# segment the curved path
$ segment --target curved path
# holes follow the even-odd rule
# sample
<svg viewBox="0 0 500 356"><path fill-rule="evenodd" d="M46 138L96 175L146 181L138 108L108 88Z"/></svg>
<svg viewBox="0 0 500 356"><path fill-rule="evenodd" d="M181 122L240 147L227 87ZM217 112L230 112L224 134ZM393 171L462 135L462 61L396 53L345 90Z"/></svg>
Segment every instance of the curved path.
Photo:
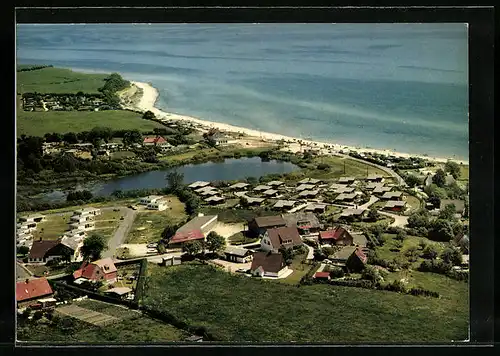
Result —
<svg viewBox="0 0 500 356"><path fill-rule="evenodd" d="M391 169L387 167L383 166L370 162L357 158L349 156L350 155L341 155L345 158L348 158L365 164L370 165L384 171L385 172L392 176L401 187L406 187L407 185L403 178L396 173L396 172Z"/></svg>
<svg viewBox="0 0 500 356"><path fill-rule="evenodd" d="M395 219L395 221L389 226L404 227L408 224L408 217L395 214L387 213L389 212L384 212L380 211L379 213L383 215L391 217Z"/></svg>

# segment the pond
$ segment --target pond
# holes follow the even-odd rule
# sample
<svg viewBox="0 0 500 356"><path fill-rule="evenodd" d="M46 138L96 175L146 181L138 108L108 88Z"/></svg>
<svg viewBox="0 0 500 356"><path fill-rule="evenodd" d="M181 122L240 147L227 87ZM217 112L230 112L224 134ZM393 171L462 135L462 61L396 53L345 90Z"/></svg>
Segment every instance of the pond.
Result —
<svg viewBox="0 0 500 356"><path fill-rule="evenodd" d="M138 174L91 184L79 184L74 187L77 190L86 189L91 191L94 196L104 196L109 195L116 190L131 190L161 188L166 186L166 176L169 172L176 171L184 175L184 183L188 184L197 181L238 180L250 177L258 178L265 175L272 174L281 174L288 173L299 170L299 167L289 162L278 161L274 160L266 161L262 161L260 157L253 157L251 158L228 159L220 162L211 162L200 164L191 164L178 167L155 171L151 171ZM55 190L50 192L41 194L37 197L45 200L56 201L64 200L67 193L61 190Z"/></svg>

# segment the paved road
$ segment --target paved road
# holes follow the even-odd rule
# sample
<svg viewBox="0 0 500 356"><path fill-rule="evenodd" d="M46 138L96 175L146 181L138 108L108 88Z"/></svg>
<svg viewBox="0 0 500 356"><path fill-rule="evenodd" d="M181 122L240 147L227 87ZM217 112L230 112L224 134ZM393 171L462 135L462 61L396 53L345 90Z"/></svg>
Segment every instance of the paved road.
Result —
<svg viewBox="0 0 500 356"><path fill-rule="evenodd" d="M124 206L113 206L109 207L104 207L98 208L102 211L107 211L117 209L123 210L124 208L125 210ZM63 216L73 211L67 211L65 212L59 212L44 214L45 215L50 215ZM77 210L76 208L73 210Z"/></svg>
<svg viewBox="0 0 500 356"><path fill-rule="evenodd" d="M102 257L104 258L109 257L113 257L117 248L122 244L126 237L132 225L136 215L136 211L131 209L124 208L122 207L121 211L125 211L124 220L121 220L119 226L112 237L108 240L108 248L103 252Z"/></svg>
<svg viewBox="0 0 500 356"><path fill-rule="evenodd" d="M394 218L395 220L390 226L404 227L407 225L408 221L408 217L406 216L402 216L385 212L380 211L380 214L388 216Z"/></svg>
<svg viewBox="0 0 500 356"><path fill-rule="evenodd" d="M28 279L33 277L33 275L27 268L22 265L18 263L16 263L16 279L19 280L23 280L27 278L29 278Z"/></svg>
<svg viewBox="0 0 500 356"><path fill-rule="evenodd" d="M304 244L308 249L308 253L306 257L306 260L312 260L314 257L314 248L308 245Z"/></svg>
<svg viewBox="0 0 500 356"><path fill-rule="evenodd" d="M370 198L370 200L366 203L357 207L360 209L368 209L369 205L370 206L379 200L380 199L373 195L371 195Z"/></svg>
<svg viewBox="0 0 500 356"><path fill-rule="evenodd" d="M394 178L395 178L399 185L406 188L407 184L406 183L401 176L400 176L390 168L386 167L370 162L360 159L346 155L343 155L343 157L348 158L352 160L358 161L363 163L380 169L384 171L390 175Z"/></svg>

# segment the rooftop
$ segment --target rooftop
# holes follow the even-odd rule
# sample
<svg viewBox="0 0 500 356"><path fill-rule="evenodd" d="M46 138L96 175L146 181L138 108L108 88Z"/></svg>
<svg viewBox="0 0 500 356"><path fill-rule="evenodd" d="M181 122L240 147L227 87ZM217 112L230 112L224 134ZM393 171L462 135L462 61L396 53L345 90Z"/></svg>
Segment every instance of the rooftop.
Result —
<svg viewBox="0 0 500 356"><path fill-rule="evenodd" d="M184 232L188 232L194 230L200 230L204 228L207 224L217 219L217 215L209 215L205 216L200 216L196 217L189 221L178 229L176 233Z"/></svg>

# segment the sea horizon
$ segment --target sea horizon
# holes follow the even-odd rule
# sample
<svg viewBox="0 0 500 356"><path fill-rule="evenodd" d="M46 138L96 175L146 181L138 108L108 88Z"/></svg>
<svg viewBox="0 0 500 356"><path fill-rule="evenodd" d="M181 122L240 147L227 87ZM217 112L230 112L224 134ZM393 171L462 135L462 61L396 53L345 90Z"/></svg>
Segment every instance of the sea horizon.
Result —
<svg viewBox="0 0 500 356"><path fill-rule="evenodd" d="M129 80L151 83L160 93L155 107L164 111L271 133L355 147L392 150L406 153L468 160L467 30L465 25L406 25L403 31L390 30L390 26L340 24L334 25L314 25L234 26L235 32L245 39L236 47L235 38L221 29L224 25L202 26L142 25L103 25L67 26L69 31L50 31L50 25L38 27L35 35L29 25L18 26L18 64L46 64L90 72L117 72ZM274 37L262 45L259 40L273 28L284 28L277 36L287 43L280 46ZM421 61L410 60L402 49L420 43ZM438 56L455 48L455 53L439 63L431 63L435 56L430 49L444 46ZM218 56L199 43L203 38L213 42L212 46L227 49ZM135 49L118 39L118 33L127 34L139 48ZM359 26L373 26L370 40L361 36ZM315 43L316 56L310 56L312 45L307 42L314 34L322 40ZM157 32L168 33L166 51ZM113 38L118 44L111 49L104 45ZM380 65L388 58L392 58L392 66ZM100 37L90 28L101 27ZM285 51L282 46L293 44L293 50ZM330 66L344 67L343 72ZM268 55L260 59L256 56L263 53ZM79 33L84 40L75 41ZM240 68L245 63L253 66ZM290 67L279 70L279 66ZM60 55L50 55L54 51Z"/></svg>

